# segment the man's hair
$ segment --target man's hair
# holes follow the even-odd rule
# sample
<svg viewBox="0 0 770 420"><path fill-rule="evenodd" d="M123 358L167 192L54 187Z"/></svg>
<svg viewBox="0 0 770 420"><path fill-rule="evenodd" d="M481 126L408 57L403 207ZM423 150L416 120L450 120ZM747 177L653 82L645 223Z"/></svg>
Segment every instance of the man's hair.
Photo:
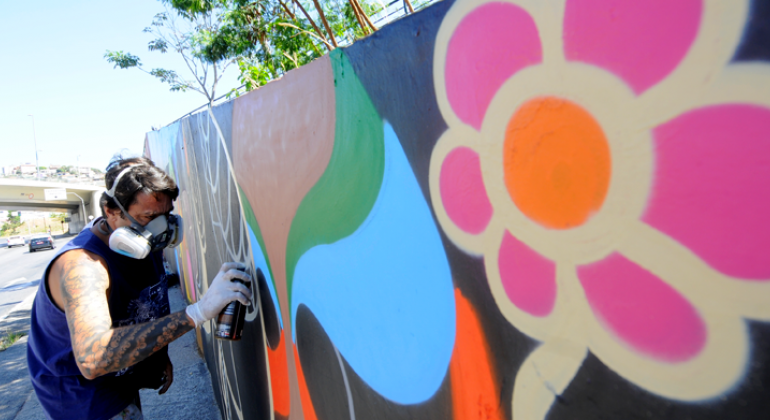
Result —
<svg viewBox="0 0 770 420"><path fill-rule="evenodd" d="M126 210L135 202L137 193L144 192L151 195L162 194L167 196L173 201L179 196L179 190L174 180L167 174L159 168L149 159L142 157L125 158L117 157L108 165L105 177L105 184L107 191L111 189L115 180L122 170L130 166L131 167L120 179L114 193L114 199L105 192L101 195L100 204L102 215L106 217L104 207L111 209L120 209L115 202L116 198Z"/></svg>

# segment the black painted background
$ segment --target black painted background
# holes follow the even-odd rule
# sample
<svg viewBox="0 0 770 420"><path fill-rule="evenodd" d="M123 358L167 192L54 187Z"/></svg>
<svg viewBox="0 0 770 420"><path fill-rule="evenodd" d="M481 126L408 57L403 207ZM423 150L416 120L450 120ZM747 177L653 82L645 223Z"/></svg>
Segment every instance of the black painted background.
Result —
<svg viewBox="0 0 770 420"><path fill-rule="evenodd" d="M371 36L344 50L382 118L388 120L399 138L426 200L430 204L428 173L431 153L436 142L447 128L436 103L433 79L433 50L438 27L454 0L446 0L385 27ZM656 396L621 378L592 355L588 356L574 379L547 415L550 420L583 419L768 419L770 413L770 323L746 322L753 348L746 375L732 390L721 397L697 403L685 403ZM342 372L346 373L357 419L452 419L452 409L449 374L435 395L423 404L401 405L383 398L358 377L343 358L341 365L332 343L311 311L302 305L297 312L297 344L308 386L319 420L349 419L349 408ZM502 406L507 418L511 418L511 400L514 379L519 366L538 344L511 325L499 312L490 292L481 258L468 256L441 233L456 286L478 311L494 360L494 368L500 381ZM225 352L220 353L216 341L208 334L203 334L204 348L217 399L221 407L223 387L237 387L246 419L269 418L264 345L258 318L246 326L243 342L224 345ZM180 176L179 187L192 193L192 208L185 211L186 222L199 223L206 234L208 253L192 245L190 251L197 254L199 264L208 266L210 276L222 263L216 248L223 246L207 212L208 188L204 170L210 170L215 147L219 147L214 136L207 145L197 127L200 119L209 117L205 112L187 118L181 122L187 138L190 176ZM770 0L755 0L751 5L751 14L742 40L733 58L733 62L770 61ZM213 109L231 151L232 101ZM225 358L232 382L221 384L219 372L215 371L220 356ZM266 306L269 326L276 325L275 309ZM265 332L273 346L278 332L271 327ZM184 151L177 147L176 162L185 162ZM220 176L225 176L226 164L222 159L219 166Z"/></svg>
<svg viewBox="0 0 770 420"><path fill-rule="evenodd" d="M238 243L248 239L240 237L236 221L241 218L236 190L228 195L227 191L229 167L214 125L210 123L209 111L204 111L184 119L181 123L188 155L189 171L187 176L182 176L181 187L191 190L190 208L185 210L185 223L196 223L203 233L201 238L205 245L205 250L198 247L197 242L187 238L191 246L190 250L198 255L199 271L205 264L208 279L197 279L209 284L227 258L225 240L236 248ZM239 405L247 419L269 418L270 407L265 345L262 334L261 317L257 316L255 320L245 323L242 340L235 342L217 340L203 328L201 332L205 357L211 376L215 396L225 419L224 405ZM213 113L219 125L229 153L231 154L232 102L228 102L213 109ZM233 221L230 228L232 234L227 238L223 237L223 227L214 225L211 215L218 212L223 222ZM239 401L227 403L223 400L230 394L240 396ZM179 146L176 151L178 163L186 161L182 151ZM222 376L218 368L226 369L228 381L225 385L221 380ZM219 180L217 194L212 191L210 184L215 179ZM216 209L226 210L229 199L230 214L221 214ZM198 297L206 290L203 284L198 284ZM225 388L235 390L225 393ZM254 289L259 283L253 282Z"/></svg>
<svg viewBox="0 0 770 420"><path fill-rule="evenodd" d="M432 63L436 35L443 17L454 1L447 0L388 26L344 50L382 118L391 123L411 164L427 202L430 203L428 172L432 149L447 127L439 111L435 98ZM664 398L650 393L623 379L589 353L578 373L560 399L555 402L547 416L549 420L592 419L770 419L770 323L747 322L752 344L752 353L746 376L730 391L718 398L690 404ZM478 311L495 360L494 367L500 380L502 403L507 418L511 418L511 399L517 368L538 343L522 334L501 315L490 293L481 259L469 256L454 246L442 233L442 237L456 285ZM347 419L349 410L339 363L333 345L312 313L304 306L297 313L298 345L303 367L319 420ZM434 397L421 405L403 406L384 399L365 384L342 358L353 395L356 419L451 419L451 398L448 373L442 386ZM732 61L770 61L770 0L757 0L752 3L751 14L742 41Z"/></svg>

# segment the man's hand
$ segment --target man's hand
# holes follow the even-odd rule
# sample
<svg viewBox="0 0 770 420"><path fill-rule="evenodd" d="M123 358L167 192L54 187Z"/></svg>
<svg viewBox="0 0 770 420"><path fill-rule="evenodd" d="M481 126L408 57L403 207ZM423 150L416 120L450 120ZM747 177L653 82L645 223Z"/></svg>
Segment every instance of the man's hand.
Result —
<svg viewBox="0 0 770 420"><path fill-rule="evenodd" d="M220 270L203 296L198 302L187 307L186 312L189 317L195 322L196 327L203 323L215 317L228 303L237 300L248 307L251 303L252 294L250 288L246 286L252 281L251 276L240 269L245 269L245 265L240 263L229 262L223 264ZM233 280L234 279L240 279L245 285Z"/></svg>
<svg viewBox="0 0 770 420"><path fill-rule="evenodd" d="M165 369L165 381L162 387L159 392L159 396L160 395L164 394L169 388L173 382L174 377L173 372L173 366L170 360L168 360L167 365Z"/></svg>

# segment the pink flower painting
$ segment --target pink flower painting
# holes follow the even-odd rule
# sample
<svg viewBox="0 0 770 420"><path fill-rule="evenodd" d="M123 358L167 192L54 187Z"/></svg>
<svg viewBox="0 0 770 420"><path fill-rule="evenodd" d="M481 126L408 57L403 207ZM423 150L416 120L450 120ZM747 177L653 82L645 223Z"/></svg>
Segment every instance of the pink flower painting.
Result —
<svg viewBox="0 0 770 420"><path fill-rule="evenodd" d="M512 409L514 418L544 418L556 395L566 389L589 352L628 381L658 395L688 402L722 395L742 378L751 350L744 319L770 320L770 90L770 66L758 63L731 63L749 12L745 1L659 0L459 1L454 4L441 25L434 52L434 81L439 108L449 128L434 147L430 171L431 197L440 225L455 244L469 254L483 257L490 288L500 311L514 327L542 343L517 370Z"/></svg>

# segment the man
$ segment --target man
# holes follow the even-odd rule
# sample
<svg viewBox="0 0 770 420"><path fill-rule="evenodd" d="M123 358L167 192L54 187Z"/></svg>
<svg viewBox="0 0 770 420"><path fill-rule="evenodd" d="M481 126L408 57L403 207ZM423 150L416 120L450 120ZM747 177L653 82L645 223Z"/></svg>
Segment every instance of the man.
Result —
<svg viewBox="0 0 770 420"><path fill-rule="evenodd" d="M167 288L160 249L181 238L181 222L171 212L179 190L174 181L147 158L132 158L112 162L104 179L108 190L101 196L102 217L95 220L59 251L47 267L33 306L28 347L28 364L33 385L40 402L50 419L85 420L142 419L138 390L142 388L159 388L162 395L173 382L173 368L167 356L167 344L216 315L230 302L237 300L249 306L252 294L249 288L231 279L238 278L248 284L252 277L237 269L245 266L235 263L224 263L204 296L196 303L177 313L169 314Z"/></svg>

